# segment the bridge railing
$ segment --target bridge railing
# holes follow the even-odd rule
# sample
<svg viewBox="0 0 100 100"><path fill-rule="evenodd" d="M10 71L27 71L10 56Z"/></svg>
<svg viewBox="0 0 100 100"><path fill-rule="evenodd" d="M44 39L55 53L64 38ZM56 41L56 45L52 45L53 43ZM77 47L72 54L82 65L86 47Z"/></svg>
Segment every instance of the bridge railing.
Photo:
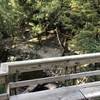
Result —
<svg viewBox="0 0 100 100"><path fill-rule="evenodd" d="M6 88L6 92L5 94L1 94L0 96L0 100L7 100L7 97L8 99L10 95L9 93L10 89L21 87L28 86L40 83L42 84L43 83L58 81L62 81L66 80L79 78L83 77L90 76L100 75L100 70L88 71L89 72L76 73L63 75L51 77L42 78L38 79L27 80L23 81L17 81L17 80L16 78L16 82L10 82L10 77L12 74L16 74L17 75L18 73L27 72L33 71L40 70L48 69L55 65L55 66L59 66L59 65L63 67L67 67L65 66L71 67L75 65L75 66L77 65L88 64L93 63L100 62L100 53L91 53L93 54L88 54L76 55L60 57L48 58L32 60L22 61L10 62L2 63L0 69L0 84L4 84Z"/></svg>

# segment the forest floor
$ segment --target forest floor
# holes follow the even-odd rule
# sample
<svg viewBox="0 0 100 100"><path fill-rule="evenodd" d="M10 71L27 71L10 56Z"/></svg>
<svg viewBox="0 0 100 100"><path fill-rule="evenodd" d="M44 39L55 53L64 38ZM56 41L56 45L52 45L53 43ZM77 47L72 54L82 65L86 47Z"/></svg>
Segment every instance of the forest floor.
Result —
<svg viewBox="0 0 100 100"><path fill-rule="evenodd" d="M22 42L20 44L19 42L14 45L12 49L12 54L10 58L9 59L10 61L17 60L26 60L31 59L44 58L53 57L62 56L63 50L59 45L57 40L55 36L52 36L46 39L43 39L41 42L41 44L38 44L38 41L34 40L36 41L32 40L34 41L31 40L26 42Z"/></svg>

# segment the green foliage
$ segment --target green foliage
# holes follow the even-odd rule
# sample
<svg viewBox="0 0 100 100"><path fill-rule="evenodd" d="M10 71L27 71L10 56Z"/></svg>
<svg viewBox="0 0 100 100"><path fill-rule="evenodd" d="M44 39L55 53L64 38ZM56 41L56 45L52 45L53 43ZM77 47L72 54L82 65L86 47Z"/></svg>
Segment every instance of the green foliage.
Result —
<svg viewBox="0 0 100 100"><path fill-rule="evenodd" d="M76 20L78 19L79 23L76 23L77 21L74 20L75 25L77 24L78 29L79 28L78 32L74 37L69 43L70 43L70 48L71 48L76 51L80 51L84 53L91 52L100 52L100 23L99 25L100 19L100 14L97 9L99 9L99 5L93 0L91 1L83 1L85 2L81 4L80 2L80 5L81 11L75 14L77 15L74 17L77 18ZM79 15L82 17L78 18L76 17L78 14L79 17ZM73 0L74 2L76 1L74 0ZM82 27L79 26L83 25L82 26Z"/></svg>
<svg viewBox="0 0 100 100"><path fill-rule="evenodd" d="M87 30L83 30L81 31L80 32L80 33L74 37L73 41L72 41L74 45L72 48L78 50L78 51L82 51L82 52L86 53L89 52L87 53L94 52L99 52L100 50L100 37L99 39L95 39L97 38L92 35L95 34L95 30L94 32L92 31Z"/></svg>
<svg viewBox="0 0 100 100"><path fill-rule="evenodd" d="M0 83L0 94L3 93L5 93L5 89L4 85L1 85Z"/></svg>
<svg viewBox="0 0 100 100"><path fill-rule="evenodd" d="M20 40L20 39L25 41L32 38L36 37L40 39L43 35L45 36L49 35L52 30L55 35L58 32L62 44L66 44L68 47L68 42L71 49L72 48L74 50L78 50L84 52L98 52L99 50L100 44L99 46L100 39L99 41L100 35L100 4L99 0L1 0L0 3L0 40L3 41L3 39L12 38L10 39L17 40L15 39ZM66 38L66 42L65 40ZM70 39L70 43L69 41ZM73 44L73 48L72 46Z"/></svg>
<svg viewBox="0 0 100 100"><path fill-rule="evenodd" d="M2 38L7 38L12 37L10 38L14 37L15 34L17 30L18 22L19 19L21 14L19 14L13 6L11 2L12 1L14 0L9 1L11 0L1 0L0 5L0 32L2 36Z"/></svg>
<svg viewBox="0 0 100 100"><path fill-rule="evenodd" d="M67 22L64 22L69 20L70 22L70 18L69 18L65 15L69 12L67 12L69 8L68 3L70 2L67 0L47 0L49 1L41 0L43 1L35 0L37 1L33 0L35 1L29 0L26 1L28 2L22 3L25 1L21 0L18 0L21 2L18 2L18 3L20 7L20 8L24 9L21 11L25 11L22 13L25 14L25 18L24 16L21 20L23 24L21 24L21 28L23 25L24 30L27 29L33 34L30 35L34 36L34 35L36 36L37 34L37 36L41 34L42 35L48 34L47 33L47 31L55 30L56 27L59 27L60 23L61 24L65 24L61 26L60 27L66 26L65 23ZM25 23L26 21L27 25ZM64 33L66 33L65 31ZM22 20L23 19L25 20ZM68 24L67 25L68 27Z"/></svg>

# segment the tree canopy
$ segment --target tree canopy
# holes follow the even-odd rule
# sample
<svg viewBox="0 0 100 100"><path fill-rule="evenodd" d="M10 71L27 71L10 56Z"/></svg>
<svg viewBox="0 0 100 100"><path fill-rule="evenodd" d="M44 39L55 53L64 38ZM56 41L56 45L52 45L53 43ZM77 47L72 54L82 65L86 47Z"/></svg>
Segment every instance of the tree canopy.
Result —
<svg viewBox="0 0 100 100"><path fill-rule="evenodd" d="M74 51L78 51L82 53L91 52L100 52L100 1L98 0L1 0L0 3L0 48L4 48L4 51L8 49L13 48L12 47L16 41L27 41L31 39L36 38L38 39L40 44L42 43L42 38L43 36L54 35L57 40L60 47L64 49L64 52L69 52L69 50Z"/></svg>

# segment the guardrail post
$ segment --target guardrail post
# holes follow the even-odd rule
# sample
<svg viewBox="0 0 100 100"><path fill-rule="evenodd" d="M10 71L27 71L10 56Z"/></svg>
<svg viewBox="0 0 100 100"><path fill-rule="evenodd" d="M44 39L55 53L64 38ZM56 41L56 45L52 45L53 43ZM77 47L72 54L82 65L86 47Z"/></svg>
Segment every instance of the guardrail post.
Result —
<svg viewBox="0 0 100 100"><path fill-rule="evenodd" d="M0 67L0 75L3 79L1 83L2 84L6 85L5 86L5 91L6 89L5 93L6 91L5 95L1 95L1 98L6 98L3 100L9 100L9 91L8 87L9 89L8 82L9 84L8 73L8 67L7 63L2 63ZM0 98L0 100L1 100L1 99Z"/></svg>

